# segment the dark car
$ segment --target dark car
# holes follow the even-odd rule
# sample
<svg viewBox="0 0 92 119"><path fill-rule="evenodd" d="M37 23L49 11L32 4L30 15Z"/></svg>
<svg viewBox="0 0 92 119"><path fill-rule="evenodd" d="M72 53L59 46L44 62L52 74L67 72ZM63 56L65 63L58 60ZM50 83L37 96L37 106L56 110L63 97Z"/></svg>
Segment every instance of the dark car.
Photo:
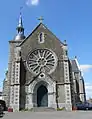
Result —
<svg viewBox="0 0 92 119"><path fill-rule="evenodd" d="M92 104L87 102L84 102L85 107L89 110L92 110Z"/></svg>
<svg viewBox="0 0 92 119"><path fill-rule="evenodd" d="M85 110L85 108L84 104L79 102L80 103L76 103L77 110Z"/></svg>
<svg viewBox="0 0 92 119"><path fill-rule="evenodd" d="M0 117L3 116L4 112L3 114L3 108L1 104L0 105Z"/></svg>
<svg viewBox="0 0 92 119"><path fill-rule="evenodd" d="M92 110L92 104L91 104L87 102L82 102L84 103L80 102L78 103L76 103L77 110Z"/></svg>

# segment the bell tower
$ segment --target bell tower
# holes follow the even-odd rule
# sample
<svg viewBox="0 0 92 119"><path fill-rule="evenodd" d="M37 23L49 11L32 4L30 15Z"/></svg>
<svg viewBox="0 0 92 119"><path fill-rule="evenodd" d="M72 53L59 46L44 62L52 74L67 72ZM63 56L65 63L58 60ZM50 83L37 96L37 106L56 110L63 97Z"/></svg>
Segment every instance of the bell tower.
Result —
<svg viewBox="0 0 92 119"><path fill-rule="evenodd" d="M18 110L19 110L20 106L19 104L20 102L20 72L21 56L21 48L19 44L25 39L24 33L24 29L23 25L22 16L21 12L20 12L18 24L17 29L16 27L17 33L13 40L9 41L10 48L9 59L9 63L8 67L9 73L8 71L9 86L10 84L9 89L9 106L13 108L15 110L13 111Z"/></svg>
<svg viewBox="0 0 92 119"><path fill-rule="evenodd" d="M15 41L20 40L26 39L25 38L24 33L24 29L23 25L22 16L21 12L20 12L18 24L17 29L16 27L17 33L15 39Z"/></svg>

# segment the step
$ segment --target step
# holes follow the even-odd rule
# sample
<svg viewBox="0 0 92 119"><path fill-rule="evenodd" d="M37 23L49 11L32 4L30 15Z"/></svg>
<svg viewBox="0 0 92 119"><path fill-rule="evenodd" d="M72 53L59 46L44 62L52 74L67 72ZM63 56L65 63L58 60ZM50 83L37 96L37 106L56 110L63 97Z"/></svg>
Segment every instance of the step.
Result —
<svg viewBox="0 0 92 119"><path fill-rule="evenodd" d="M50 111L56 111L56 109L51 107L35 107L30 111L37 112L43 112L45 111L50 112L48 111L52 112Z"/></svg>

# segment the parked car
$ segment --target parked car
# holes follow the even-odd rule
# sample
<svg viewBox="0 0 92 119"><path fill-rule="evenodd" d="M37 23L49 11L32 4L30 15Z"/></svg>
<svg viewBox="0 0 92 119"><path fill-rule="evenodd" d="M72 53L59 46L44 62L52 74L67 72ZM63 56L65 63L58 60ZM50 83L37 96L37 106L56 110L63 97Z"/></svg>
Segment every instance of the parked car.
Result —
<svg viewBox="0 0 92 119"><path fill-rule="evenodd" d="M80 103L76 103L77 110L92 110L92 104L91 104L87 102L78 102Z"/></svg>
<svg viewBox="0 0 92 119"><path fill-rule="evenodd" d="M3 108L1 104L0 105L0 117L2 117L4 113L3 112Z"/></svg>
<svg viewBox="0 0 92 119"><path fill-rule="evenodd" d="M86 108L88 108L88 110L92 110L92 104L87 102L84 102Z"/></svg>

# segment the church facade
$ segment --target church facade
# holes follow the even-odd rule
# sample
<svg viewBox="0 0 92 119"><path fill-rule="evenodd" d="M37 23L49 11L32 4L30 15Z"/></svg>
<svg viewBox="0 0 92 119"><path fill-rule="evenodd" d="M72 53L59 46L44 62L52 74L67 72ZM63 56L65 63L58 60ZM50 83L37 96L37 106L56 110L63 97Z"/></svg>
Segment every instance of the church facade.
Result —
<svg viewBox="0 0 92 119"><path fill-rule="evenodd" d="M6 102L7 107L12 107L14 111L17 110L26 109L30 109L36 107L48 107L56 109L59 108L64 108L67 110L72 110L72 106L77 102L86 100L85 93L84 81L80 70L78 66L77 59L71 60L69 59L68 54L67 44L66 41L62 42L45 26L42 22L38 24L36 28L31 32L29 36L25 37L24 35L24 31L21 14L20 13L19 22L19 23L17 27L17 34L15 38L13 40L9 41L10 48L9 57L8 70L6 74L7 74L7 80L4 80L3 90L4 98Z"/></svg>

